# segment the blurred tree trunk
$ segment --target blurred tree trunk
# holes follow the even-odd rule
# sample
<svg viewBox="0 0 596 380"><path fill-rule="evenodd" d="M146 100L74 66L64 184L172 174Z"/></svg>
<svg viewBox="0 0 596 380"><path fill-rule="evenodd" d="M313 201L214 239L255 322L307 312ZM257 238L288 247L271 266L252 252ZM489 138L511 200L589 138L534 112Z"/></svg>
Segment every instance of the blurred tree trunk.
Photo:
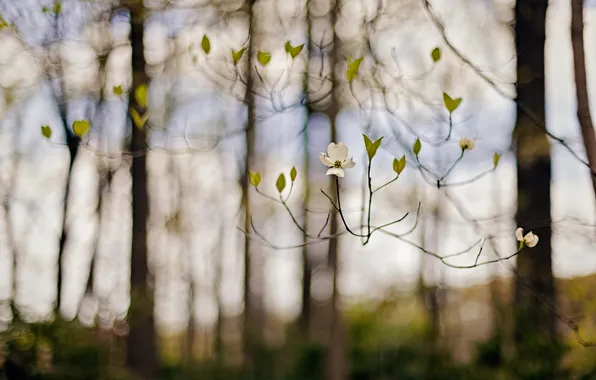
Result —
<svg viewBox="0 0 596 380"><path fill-rule="evenodd" d="M68 123L66 107L67 101L65 90L62 84L63 80L62 64L60 60L56 66L56 74L54 90L58 92L58 107L60 117L65 129L66 140L70 155L69 167L64 196L63 216L62 227L62 235L60 239L59 246L57 273L57 287L56 310L59 310L61 304L63 271L62 264L64 248L67 236L66 231L66 223L67 207L70 190L70 182L73 166L78 150L80 139L70 131ZM56 40L59 38L59 27L58 22L61 12L56 12L54 16L54 21L55 25L54 36ZM55 59L61 60L59 53Z"/></svg>
<svg viewBox="0 0 596 380"><path fill-rule="evenodd" d="M330 322L330 333L327 356L328 380L347 380L346 333L341 311L340 298L338 286L338 279L340 270L338 252L338 237L329 240L328 253L328 266L332 273L332 288ZM328 64L331 69L331 75L333 75L333 84L334 88L331 95L331 103L325 112L330 124L330 142L337 142L337 116L340 110L339 94L336 89L340 78L335 75L335 68L339 55L340 42L334 31L333 44L328 54ZM332 207L329 234L334 235L339 231L339 215ZM336 1L329 11L330 24L334 29L339 9ZM333 200L337 204L335 184L335 176L329 176L329 194Z"/></svg>
<svg viewBox="0 0 596 380"><path fill-rule="evenodd" d="M555 285L552 271L551 244L551 198L550 194L551 172L550 145L545 131L535 125L533 118L545 121L545 29L548 0L518 0L515 7L516 22L515 27L517 59L517 88L518 103L517 122L514 133L516 143L518 204L516 218L517 225L533 231L540 237L540 243L534 248L525 248L517 258L517 272L515 286L515 319L514 336L519 374L522 379L536 378L553 379L558 363L555 306Z"/></svg>
<svg viewBox="0 0 596 380"><path fill-rule="evenodd" d="M310 333L310 326L312 307L311 287L312 283L312 263L310 259L310 246L306 245L307 239L306 234L303 234L303 241L305 244L302 250L302 307L299 320L299 328L302 335L305 339L309 339ZM310 195L310 180L309 176L310 170L309 133L309 129L310 117L312 113L312 108L310 105L308 96L309 92L308 80L309 76L308 66L305 71L303 88L305 92L306 105L305 126L303 133L304 159L304 196L303 207L304 213L303 230L308 231L308 210ZM310 4L307 0L306 5L307 41L307 60L311 56L312 48L311 33L312 21L310 15Z"/></svg>
<svg viewBox="0 0 596 380"><path fill-rule="evenodd" d="M249 171L254 170L255 159L254 154L256 135L256 105L254 96L252 92L254 82L252 72L253 42L254 44L253 27L254 18L253 11L253 7L255 0L246 0L245 7L249 17L249 35L250 39L246 54L248 58L247 77L247 87L245 100L247 105L247 120L245 138L246 155L245 158L245 166L241 181L243 199L243 203L245 210L244 228L246 233L244 240L244 264L245 268L244 279L243 349L244 370L248 373L253 369L254 361L253 353L260 336L257 323L257 300L252 288L253 277L252 246L252 242L249 236L252 230L251 225L250 190L250 185L248 175Z"/></svg>
<svg viewBox="0 0 596 380"><path fill-rule="evenodd" d="M596 196L596 165L596 137L590 111L589 95L587 85L587 78L585 62L584 41L584 23L583 0L571 0L571 34L573 53L574 69L578 119L587 156L589 165L592 172L591 177L595 198Z"/></svg>
<svg viewBox="0 0 596 380"><path fill-rule="evenodd" d="M148 283L149 272L147 258L148 249L147 244L147 223L149 211L147 184L146 155L143 153L146 149L146 137L145 130L136 127L133 122L130 148L131 152L143 152L142 154L133 154L131 170L132 182L132 225L131 278L131 303L129 315L130 329L127 340L127 364L135 373L146 379L153 379L157 378L158 360L153 304L153 292ZM129 7L131 17L131 31L133 84L131 96L131 106L140 111L144 111L134 96L134 89L143 84L147 84L148 80L145 70L144 47L143 43L144 27L144 10L142 2L137 1L131 3Z"/></svg>

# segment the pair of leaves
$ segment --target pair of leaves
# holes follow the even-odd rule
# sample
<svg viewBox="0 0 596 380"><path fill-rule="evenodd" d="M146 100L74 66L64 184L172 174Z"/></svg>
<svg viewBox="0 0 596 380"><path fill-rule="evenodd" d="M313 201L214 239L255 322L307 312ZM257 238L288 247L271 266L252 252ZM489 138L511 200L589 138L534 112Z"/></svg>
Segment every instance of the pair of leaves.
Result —
<svg viewBox="0 0 596 380"><path fill-rule="evenodd" d="M291 45L290 41L287 41L285 45L285 51L291 55L292 59L294 59L300 54L303 49L304 45L304 44L296 46L295 47Z"/></svg>
<svg viewBox="0 0 596 380"><path fill-rule="evenodd" d="M262 178L260 172L255 172L250 171L249 174L249 180L250 184L256 188L261 182ZM277 178L275 186L279 193L280 193L285 189L286 185L286 180L285 176L282 172ZM294 182L297 176L297 171L294 166L290 171L290 178L291 182Z"/></svg>
<svg viewBox="0 0 596 380"><path fill-rule="evenodd" d="M73 132L76 136L81 137L87 133L90 129L90 125L89 121L85 120L75 120L72 125ZM42 125L40 129L42 134L45 138L50 139L52 135L52 128L48 125Z"/></svg>
<svg viewBox="0 0 596 380"><path fill-rule="evenodd" d="M433 49L431 53L431 56L433 60L433 62L438 62L441 58L442 55L441 50L439 47L437 47Z"/></svg>
<svg viewBox="0 0 596 380"><path fill-rule="evenodd" d="M207 54L209 54L211 50L211 46L210 41L206 34L205 34L202 39L201 43L201 47L203 51Z"/></svg>
<svg viewBox="0 0 596 380"><path fill-rule="evenodd" d="M76 136L81 137L85 134L87 133L90 128L90 124L89 121L85 120L78 120L74 121L72 126L73 132Z"/></svg>
<svg viewBox="0 0 596 380"><path fill-rule="evenodd" d="M455 99L451 98L448 94L444 93L443 94L443 98L444 104L447 110L451 113L455 111L458 107L462 101L462 98L457 98Z"/></svg>
<svg viewBox="0 0 596 380"><path fill-rule="evenodd" d="M41 130L42 134L45 138L50 139L52 135L52 130L50 126L46 125L42 126L41 125Z"/></svg>
<svg viewBox="0 0 596 380"><path fill-rule="evenodd" d="M257 55L257 59L259 63L263 66L265 66L270 62L271 58L271 53L262 51L259 51Z"/></svg>
<svg viewBox="0 0 596 380"><path fill-rule="evenodd" d="M249 180L250 184L256 188L257 187L258 187L261 181L261 176L260 172L254 172L250 171L249 174Z"/></svg>
<svg viewBox="0 0 596 380"><path fill-rule="evenodd" d="M52 8L52 12L56 14L59 14L61 11L61 1L57 1ZM42 12L45 13L49 13L50 11L50 10L47 6L43 6L42 8Z"/></svg>
<svg viewBox="0 0 596 380"><path fill-rule="evenodd" d="M363 134L364 141L366 150L369 160L373 160L371 159L376 155L377 151L381 144L383 137L381 137L375 141L374 142L367 136Z"/></svg>
<svg viewBox="0 0 596 380"><path fill-rule="evenodd" d="M235 65L237 65L241 59L246 49L247 48L243 48L237 51L236 51L232 49L232 56L234 64Z"/></svg>
<svg viewBox="0 0 596 380"><path fill-rule="evenodd" d="M113 89L114 94L118 95L116 96L121 96L123 93L123 89L121 85L117 85L119 86L114 86Z"/></svg>
<svg viewBox="0 0 596 380"><path fill-rule="evenodd" d="M421 146L422 148L421 142L419 138L417 138L413 145L413 151L416 156L418 156L418 155L421 150Z"/></svg>
<svg viewBox="0 0 596 380"><path fill-rule="evenodd" d="M282 172L278 177L277 181L276 182L276 188L280 194L285 189L286 185L286 180L285 176ZM295 167L291 167L293 168L290 171L290 179L292 183L294 182L297 176L297 172Z"/></svg>
<svg viewBox="0 0 596 380"><path fill-rule="evenodd" d="M147 113L142 116L141 116L137 110L131 107L129 109L130 116L135 126L139 129L143 129L148 119L148 115Z"/></svg>
<svg viewBox="0 0 596 380"><path fill-rule="evenodd" d="M350 57L348 60L348 66L346 74L347 81L351 83L357 76L359 71L359 68L363 59L363 57L352 60Z"/></svg>
<svg viewBox="0 0 596 380"><path fill-rule="evenodd" d="M406 159L404 154L399 160L396 158L394 158L393 165L393 169L395 173L399 176L402 173L406 166Z"/></svg>

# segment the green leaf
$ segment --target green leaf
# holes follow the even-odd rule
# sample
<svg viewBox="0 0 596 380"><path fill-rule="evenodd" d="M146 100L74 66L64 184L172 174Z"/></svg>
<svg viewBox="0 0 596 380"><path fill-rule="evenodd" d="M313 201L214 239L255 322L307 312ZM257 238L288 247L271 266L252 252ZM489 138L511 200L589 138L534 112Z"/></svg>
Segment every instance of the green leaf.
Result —
<svg viewBox="0 0 596 380"><path fill-rule="evenodd" d="M43 6L42 9L42 13L49 13L49 8L47 6Z"/></svg>
<svg viewBox="0 0 596 380"><path fill-rule="evenodd" d="M364 141L367 154L370 161L375 156L383 138L384 137L381 137L375 141L373 142L371 141L369 137L363 134Z"/></svg>
<svg viewBox="0 0 596 380"><path fill-rule="evenodd" d="M431 55L433 62L438 62L441 58L441 51L439 47L436 47L432 50Z"/></svg>
<svg viewBox="0 0 596 380"><path fill-rule="evenodd" d="M72 127L73 127L73 131L76 136L80 137L87 133L90 127L90 125L89 121L85 120L76 120L75 122L74 120Z"/></svg>
<svg viewBox="0 0 596 380"><path fill-rule="evenodd" d="M250 184L257 188L261 181L261 176L260 172L257 172L255 173L251 171L249 173L249 178Z"/></svg>
<svg viewBox="0 0 596 380"><path fill-rule="evenodd" d="M7 23L1 16L0 18L0 30L1 30L6 27L9 27L8 21Z"/></svg>
<svg viewBox="0 0 596 380"><path fill-rule="evenodd" d="M129 110L132 120L135 126L139 129L143 129L143 128L145 124L148 119L148 115L146 114L142 117L137 111L137 110L131 107Z"/></svg>
<svg viewBox="0 0 596 380"><path fill-rule="evenodd" d="M247 48L243 48L235 52L232 48L232 56L234 64L235 65L237 65L241 59L246 49Z"/></svg>
<svg viewBox="0 0 596 380"><path fill-rule="evenodd" d="M304 45L305 44L300 45L295 47L291 45L290 41L287 41L285 45L285 51L290 54L290 55L293 59L300 54L303 49Z"/></svg>
<svg viewBox="0 0 596 380"><path fill-rule="evenodd" d="M121 85L117 85L119 86L114 86L113 89L114 94L119 95L117 96L121 96L123 93L123 89Z"/></svg>
<svg viewBox="0 0 596 380"><path fill-rule="evenodd" d="M283 173L281 173L278 178L276 182L276 187L279 193L281 193L284 189L286 185L286 181L285 177Z"/></svg>
<svg viewBox="0 0 596 380"><path fill-rule="evenodd" d="M140 107L145 108L147 107L147 103L148 87L146 84L141 84L136 88L135 93L135 98Z"/></svg>
<svg viewBox="0 0 596 380"><path fill-rule="evenodd" d="M271 53L267 52L259 51L257 57L259 63L263 66L265 66L270 62L271 58Z"/></svg>
<svg viewBox="0 0 596 380"><path fill-rule="evenodd" d="M416 156L418 156L418 155L421 150L421 146L422 148L421 142L419 138L417 138L413 146L413 151Z"/></svg>
<svg viewBox="0 0 596 380"><path fill-rule="evenodd" d="M360 65L363 59L363 57L359 58L355 59L357 60L352 60L350 57L348 63L348 68L346 74L347 81L351 83L356 77L357 77Z"/></svg>
<svg viewBox="0 0 596 380"><path fill-rule="evenodd" d="M443 93L443 98L445 106L450 113L454 112L458 107L463 99L461 98L452 99L448 94L444 93Z"/></svg>
<svg viewBox="0 0 596 380"><path fill-rule="evenodd" d="M400 175L402 173L406 166L406 160L405 155L403 156L399 160L396 158L394 158L393 165L393 170L397 173L395 174Z"/></svg>
<svg viewBox="0 0 596 380"><path fill-rule="evenodd" d="M211 49L210 41L206 34L205 34L202 39L201 43L201 47L203 51L207 54L209 54Z"/></svg>
<svg viewBox="0 0 596 380"><path fill-rule="evenodd" d="M291 182L294 182L297 176L297 171L295 167L292 167L292 168L290 172L290 176Z"/></svg>
<svg viewBox="0 0 596 380"><path fill-rule="evenodd" d="M50 139L52 134L52 130L50 126L44 125L45 126L41 126L41 130L42 134L45 138Z"/></svg>
<svg viewBox="0 0 596 380"><path fill-rule="evenodd" d="M373 143L368 136L367 136L363 134L364 141L365 145L366 152L368 153L372 148Z"/></svg>
<svg viewBox="0 0 596 380"><path fill-rule="evenodd" d="M493 162L494 168L496 168L499 162L501 156L500 154L495 152L493 156Z"/></svg>
<svg viewBox="0 0 596 380"><path fill-rule="evenodd" d="M371 158L375 156L379 147L380 147L383 137L378 138L373 144L372 149L373 147Z"/></svg>
<svg viewBox="0 0 596 380"><path fill-rule="evenodd" d="M53 7L53 11L55 14L59 14L61 11L61 1L59 1L55 3Z"/></svg>

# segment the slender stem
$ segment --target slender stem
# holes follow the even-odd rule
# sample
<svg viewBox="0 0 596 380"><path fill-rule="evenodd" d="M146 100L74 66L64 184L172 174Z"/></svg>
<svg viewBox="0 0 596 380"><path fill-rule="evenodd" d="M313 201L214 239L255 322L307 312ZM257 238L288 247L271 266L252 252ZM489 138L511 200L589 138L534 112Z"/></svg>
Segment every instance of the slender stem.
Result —
<svg viewBox="0 0 596 380"><path fill-rule="evenodd" d="M336 186L337 202L337 210L339 213L343 223L347 231L352 235L358 237L366 237L368 241L368 239L369 235L364 235L358 234L352 231L349 227L346 221L341 207L340 194L339 178L337 176L335 179ZM369 222L370 220L370 215L369 217Z"/></svg>
<svg viewBox="0 0 596 380"><path fill-rule="evenodd" d="M399 177L400 176L396 176L395 178L384 184L379 187L373 191L372 192L373 194L385 187L396 181Z"/></svg>
<svg viewBox="0 0 596 380"><path fill-rule="evenodd" d="M439 177L439 182L442 182L452 171L459 162L460 162L464 155L465 151L463 148L460 155L458 158L451 166L444 175L440 178Z"/></svg>
<svg viewBox="0 0 596 380"><path fill-rule="evenodd" d="M371 234L371 213L373 193L372 186L371 170L372 162L372 157L369 161L367 172L368 180L369 197L367 215L367 236L363 244L364 245L365 245L369 242Z"/></svg>

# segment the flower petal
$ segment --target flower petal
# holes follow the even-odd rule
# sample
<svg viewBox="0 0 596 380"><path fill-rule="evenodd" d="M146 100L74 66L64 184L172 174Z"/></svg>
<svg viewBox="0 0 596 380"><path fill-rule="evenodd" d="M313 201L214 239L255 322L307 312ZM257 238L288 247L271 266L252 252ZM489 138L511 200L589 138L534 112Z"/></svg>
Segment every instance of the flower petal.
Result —
<svg viewBox="0 0 596 380"><path fill-rule="evenodd" d="M336 144L332 142L332 143L329 144L327 149L329 158L333 161L339 161L343 162L348 156L348 150L347 146L343 143L339 142L341 143Z"/></svg>
<svg viewBox="0 0 596 380"><path fill-rule="evenodd" d="M320 155L320 159L323 164L329 167L333 167L334 166L334 162L330 160L330 158L325 153L321 153Z"/></svg>
<svg viewBox="0 0 596 380"><path fill-rule="evenodd" d="M329 175L335 175L338 177L343 178L344 176L344 170L341 168L329 168L326 174Z"/></svg>
<svg viewBox="0 0 596 380"><path fill-rule="evenodd" d="M352 168L354 167L356 163L354 162L353 157L350 157L350 158L342 162L342 168Z"/></svg>
<svg viewBox="0 0 596 380"><path fill-rule="evenodd" d="M520 228L517 228L515 232L515 236L518 242L519 241L523 241L524 239L523 232L524 232L523 228L519 227Z"/></svg>
<svg viewBox="0 0 596 380"><path fill-rule="evenodd" d="M531 232L529 232L525 237L524 239L527 246L531 248L537 245L537 244L539 240L538 236L534 234Z"/></svg>

